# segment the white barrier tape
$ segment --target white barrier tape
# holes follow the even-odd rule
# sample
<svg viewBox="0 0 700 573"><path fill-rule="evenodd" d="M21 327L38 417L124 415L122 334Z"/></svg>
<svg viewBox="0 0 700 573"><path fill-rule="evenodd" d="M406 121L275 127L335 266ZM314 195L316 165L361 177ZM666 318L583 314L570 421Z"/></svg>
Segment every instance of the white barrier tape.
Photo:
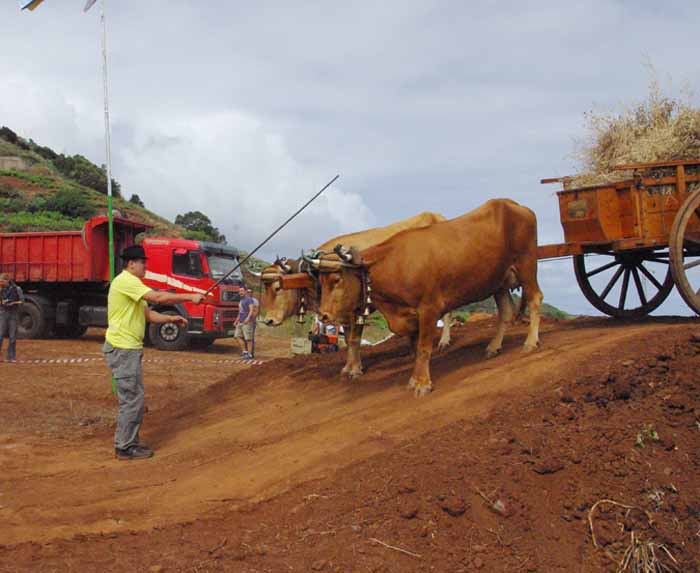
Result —
<svg viewBox="0 0 700 573"><path fill-rule="evenodd" d="M216 360L194 359L176 359L172 360L162 359L144 359L143 363L188 363L211 364L233 364L256 365L261 365L266 361L254 359L224 359ZM104 358L98 357L88 358L83 358L40 359L24 360L16 360L16 364L74 364L98 361L102 362Z"/></svg>

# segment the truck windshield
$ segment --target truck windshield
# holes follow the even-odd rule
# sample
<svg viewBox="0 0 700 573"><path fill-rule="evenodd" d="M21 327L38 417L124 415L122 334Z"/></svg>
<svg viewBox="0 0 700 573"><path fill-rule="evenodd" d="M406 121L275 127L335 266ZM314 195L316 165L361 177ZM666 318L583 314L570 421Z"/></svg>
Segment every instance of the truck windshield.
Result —
<svg viewBox="0 0 700 573"><path fill-rule="evenodd" d="M238 260L234 257L230 256L208 254L207 258L210 271L211 277L217 280L220 279L238 264ZM227 278L237 280L241 281L242 277L240 269L238 269Z"/></svg>

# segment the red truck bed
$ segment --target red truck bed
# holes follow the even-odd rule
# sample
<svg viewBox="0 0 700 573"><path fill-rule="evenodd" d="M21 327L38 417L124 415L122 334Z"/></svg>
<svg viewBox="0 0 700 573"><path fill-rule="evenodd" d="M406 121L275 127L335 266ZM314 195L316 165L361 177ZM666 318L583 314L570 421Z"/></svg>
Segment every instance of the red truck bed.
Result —
<svg viewBox="0 0 700 573"><path fill-rule="evenodd" d="M104 255L108 250L108 218L103 216L90 219L85 225L82 231L7 233L0 234L0 272L9 273L18 283L63 282L109 282L109 259ZM123 246L133 244L136 235L151 227L145 224L121 218L114 217L114 229L115 257L120 252Z"/></svg>

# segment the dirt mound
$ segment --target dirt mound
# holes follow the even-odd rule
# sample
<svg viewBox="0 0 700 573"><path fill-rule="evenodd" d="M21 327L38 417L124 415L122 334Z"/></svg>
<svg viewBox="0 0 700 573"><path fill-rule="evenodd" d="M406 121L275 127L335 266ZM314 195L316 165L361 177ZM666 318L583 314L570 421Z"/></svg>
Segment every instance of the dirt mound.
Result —
<svg viewBox="0 0 700 573"><path fill-rule="evenodd" d="M523 327L514 328L501 356L487 362L481 358L494 324L480 323L455 329L455 345L432 361L437 391L420 401L402 390L412 366L405 341L393 339L364 353L367 377L357 385L338 380L343 355L300 357L270 362L254 372L241 372L187 399L189 403L152 413L148 438L159 450L154 462L139 466L95 461L76 474L70 459L34 478L28 469L4 469L4 490L22 499L0 497L6 536L17 530L17 521L29 511L37 541L0 546L0 570L278 571L471 572L615 571L633 534L644 543L656 543L656 557L672 571L700 571L700 384L697 380L700 346L695 324L684 320L652 320L627 324L598 318L545 324L540 352L522 357ZM72 524L72 532L49 541L40 532L51 521L42 500L48 491L62 506L73 501L76 508L52 509L65 527L87 505L124 523L94 530L86 519ZM248 485L266 477L276 479L274 488ZM93 481L103 479L107 489L95 498ZM191 501L203 487L203 503ZM597 547L593 543L589 523L593 523ZM171 515L163 511L162 503L171 504ZM68 471L73 484L59 478ZM11 480L20 475L27 487Z"/></svg>

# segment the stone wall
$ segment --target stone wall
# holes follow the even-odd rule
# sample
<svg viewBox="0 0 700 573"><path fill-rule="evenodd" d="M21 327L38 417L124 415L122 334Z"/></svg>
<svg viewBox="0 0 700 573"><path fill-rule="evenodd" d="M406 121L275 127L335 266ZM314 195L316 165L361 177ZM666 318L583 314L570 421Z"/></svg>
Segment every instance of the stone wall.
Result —
<svg viewBox="0 0 700 573"><path fill-rule="evenodd" d="M24 170L28 169L30 165L28 161L20 157L12 156L0 156L0 170Z"/></svg>

